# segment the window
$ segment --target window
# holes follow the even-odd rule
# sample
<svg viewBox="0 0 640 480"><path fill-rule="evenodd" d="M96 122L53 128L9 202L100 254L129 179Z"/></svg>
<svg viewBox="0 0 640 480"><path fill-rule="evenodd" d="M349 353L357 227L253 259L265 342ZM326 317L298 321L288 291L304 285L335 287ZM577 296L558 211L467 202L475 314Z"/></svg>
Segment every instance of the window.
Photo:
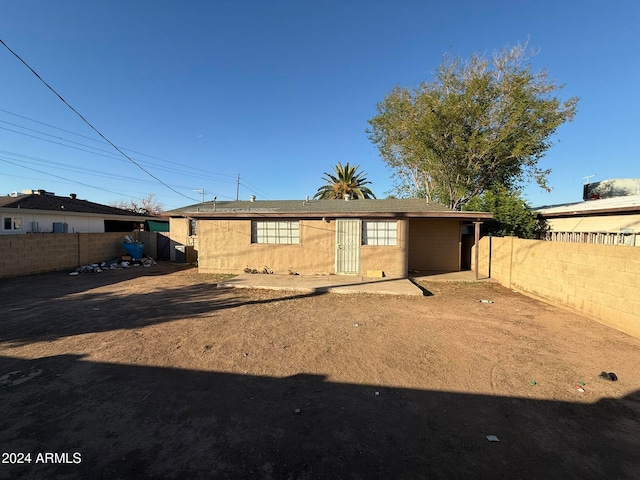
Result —
<svg viewBox="0 0 640 480"><path fill-rule="evenodd" d="M362 244L365 245L393 246L397 245L397 222L393 221L363 221L362 226Z"/></svg>
<svg viewBox="0 0 640 480"><path fill-rule="evenodd" d="M251 242L261 244L299 244L299 221L252 221Z"/></svg>
<svg viewBox="0 0 640 480"><path fill-rule="evenodd" d="M197 232L198 222L196 219L190 219L189 222L189 236L197 236Z"/></svg>
<svg viewBox="0 0 640 480"><path fill-rule="evenodd" d="M22 228L22 218L20 217L3 217L3 229L6 230L12 231L21 230Z"/></svg>

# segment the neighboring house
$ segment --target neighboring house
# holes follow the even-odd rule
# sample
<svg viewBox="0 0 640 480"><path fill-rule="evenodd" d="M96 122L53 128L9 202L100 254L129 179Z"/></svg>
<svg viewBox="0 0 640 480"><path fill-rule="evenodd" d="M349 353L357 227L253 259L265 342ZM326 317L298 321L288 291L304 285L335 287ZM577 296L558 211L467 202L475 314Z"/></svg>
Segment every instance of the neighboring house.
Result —
<svg viewBox="0 0 640 480"><path fill-rule="evenodd" d="M382 270L387 277L406 277L410 271L457 271L470 268L471 249L475 236L479 234L479 224L493 216L489 212L460 212L422 199L346 200L300 200L252 201L206 202L166 212L170 219L171 238L175 248L190 248L197 252L199 270L204 273L238 273L247 268L261 270L266 267L276 273L325 274L364 274ZM172 251L172 259L176 259L176 251Z"/></svg>
<svg viewBox="0 0 640 480"><path fill-rule="evenodd" d="M548 240L572 241L586 243L598 243L640 245L640 239L636 238L640 235L640 195L626 195L585 201L576 203L537 208L538 217L545 220L549 228Z"/></svg>
<svg viewBox="0 0 640 480"><path fill-rule="evenodd" d="M78 199L74 193L67 197L57 196L42 190L27 194L13 194L8 196L0 197L0 235L53 232L58 233L93 233L116 232L131 232L135 230L144 230L144 222L155 218L100 204Z"/></svg>

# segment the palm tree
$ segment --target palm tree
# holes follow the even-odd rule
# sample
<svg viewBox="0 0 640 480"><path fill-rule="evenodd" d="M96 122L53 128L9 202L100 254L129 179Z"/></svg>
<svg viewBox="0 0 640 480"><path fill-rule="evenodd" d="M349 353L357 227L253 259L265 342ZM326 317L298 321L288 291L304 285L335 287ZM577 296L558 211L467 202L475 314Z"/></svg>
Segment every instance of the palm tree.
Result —
<svg viewBox="0 0 640 480"><path fill-rule="evenodd" d="M325 199L342 199L347 195L352 199L368 199L376 197L370 189L364 185L372 183L364 177L365 173L355 173L360 166L355 166L351 167L348 162L344 166L339 162L334 168L334 174L326 173L322 180L327 183L319 188L313 198L322 200Z"/></svg>

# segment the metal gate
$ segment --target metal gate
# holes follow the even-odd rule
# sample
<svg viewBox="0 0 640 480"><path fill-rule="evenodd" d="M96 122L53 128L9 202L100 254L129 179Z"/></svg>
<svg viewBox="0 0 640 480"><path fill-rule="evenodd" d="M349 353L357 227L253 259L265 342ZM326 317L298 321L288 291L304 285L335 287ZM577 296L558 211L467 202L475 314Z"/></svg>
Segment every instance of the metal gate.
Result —
<svg viewBox="0 0 640 480"><path fill-rule="evenodd" d="M157 260L170 260L170 240L169 233L163 234L163 232L156 232L157 250Z"/></svg>
<svg viewBox="0 0 640 480"><path fill-rule="evenodd" d="M336 219L336 246L335 269L337 274L358 274L360 271L360 220L344 219Z"/></svg>

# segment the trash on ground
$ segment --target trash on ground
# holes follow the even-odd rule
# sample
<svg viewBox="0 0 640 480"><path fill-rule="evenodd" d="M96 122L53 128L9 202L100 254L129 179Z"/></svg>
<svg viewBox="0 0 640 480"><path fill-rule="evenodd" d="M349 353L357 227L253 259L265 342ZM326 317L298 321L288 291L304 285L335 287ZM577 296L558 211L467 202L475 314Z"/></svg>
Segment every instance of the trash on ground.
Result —
<svg viewBox="0 0 640 480"><path fill-rule="evenodd" d="M497 436L493 435L487 435L486 438L491 442L498 442L500 441Z"/></svg>
<svg viewBox="0 0 640 480"><path fill-rule="evenodd" d="M297 414L300 414L301 413L301 409L299 408L297 408L293 411Z"/></svg>
<svg viewBox="0 0 640 480"><path fill-rule="evenodd" d="M599 375L600 378L607 380L613 381L617 381L618 379L617 375L615 373L611 372L608 373L604 371L602 371Z"/></svg>
<svg viewBox="0 0 640 480"><path fill-rule="evenodd" d="M359 327L359 325L360 324L356 323L352 325L355 327Z"/></svg>
<svg viewBox="0 0 640 480"><path fill-rule="evenodd" d="M491 300L487 299L484 299L480 300L480 303L485 303L490 304L495 303Z"/></svg>
<svg viewBox="0 0 640 480"><path fill-rule="evenodd" d="M247 267L243 269L244 273L253 274L273 274L274 272L270 268L266 266L259 270L257 269L251 268L247 266Z"/></svg>
<svg viewBox="0 0 640 480"><path fill-rule="evenodd" d="M77 275L80 273L99 273L108 270L115 270L124 268L128 268L131 266L140 266L147 267L158 264L155 260L149 257L148 257L137 260L127 261L120 261L118 258L110 261L104 261L100 263L95 263L81 266L76 269L75 272L72 272L68 275Z"/></svg>
<svg viewBox="0 0 640 480"><path fill-rule="evenodd" d="M532 381L531 380L530 385L534 386L538 384L537 383L536 381Z"/></svg>
<svg viewBox="0 0 640 480"><path fill-rule="evenodd" d="M585 383L583 382L578 382L578 386L579 385L583 387L585 386Z"/></svg>
<svg viewBox="0 0 640 480"><path fill-rule="evenodd" d="M577 385L576 386L577 390L580 392L585 392L584 388L581 387L583 386Z"/></svg>

